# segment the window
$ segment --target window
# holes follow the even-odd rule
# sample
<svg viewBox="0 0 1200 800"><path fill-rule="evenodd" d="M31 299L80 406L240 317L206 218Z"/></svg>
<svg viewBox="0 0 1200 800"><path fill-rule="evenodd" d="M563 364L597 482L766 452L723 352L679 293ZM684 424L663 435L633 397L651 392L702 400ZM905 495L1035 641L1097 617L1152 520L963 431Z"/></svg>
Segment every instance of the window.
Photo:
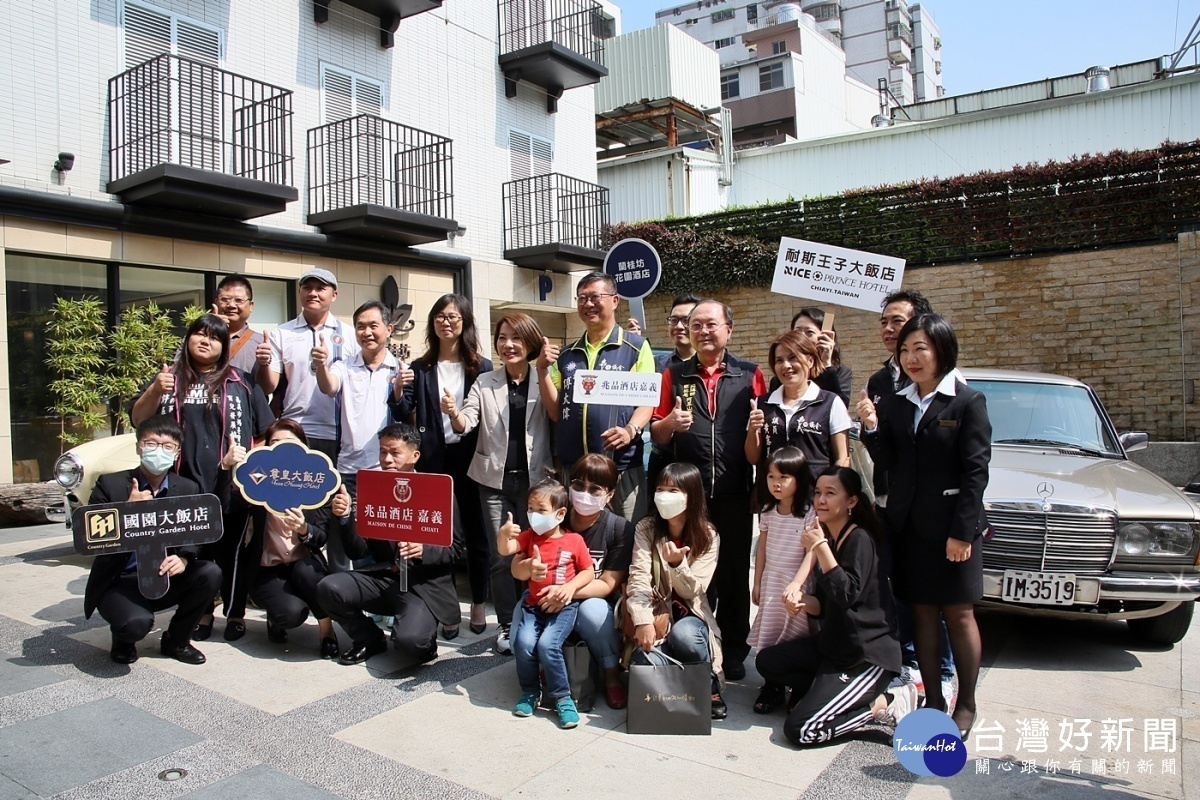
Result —
<svg viewBox="0 0 1200 800"><path fill-rule="evenodd" d="M720 49L732 46L737 43L737 37L718 38L714 43L714 49Z"/></svg>
<svg viewBox="0 0 1200 800"><path fill-rule="evenodd" d="M755 3L751 3L746 8L747 22L752 23L757 22L758 18L758 5Z"/></svg>
<svg viewBox="0 0 1200 800"><path fill-rule="evenodd" d="M553 163L553 144L548 140L514 129L510 129L510 172L512 181L552 172Z"/></svg>
<svg viewBox="0 0 1200 800"><path fill-rule="evenodd" d="M383 86L380 82L328 65L321 65L321 79L323 110L323 118L326 123L363 114L380 115L382 110Z"/></svg>
<svg viewBox="0 0 1200 800"><path fill-rule="evenodd" d="M768 65L760 66L759 71L759 88L760 92L764 92L782 88L784 87L784 71L782 62Z"/></svg>
<svg viewBox="0 0 1200 800"><path fill-rule="evenodd" d="M721 96L722 100L727 100L734 99L740 96L740 85L739 74L736 73L728 75L721 75Z"/></svg>
<svg viewBox="0 0 1200 800"><path fill-rule="evenodd" d="M713 23L734 19L735 13L734 9L726 9L714 12L713 12L711 16Z"/></svg>
<svg viewBox="0 0 1200 800"><path fill-rule="evenodd" d="M131 68L163 54L174 54L217 66L221 60L222 42L221 30L203 23L181 17L151 6L126 1L123 8L123 25L126 69Z"/></svg>
<svg viewBox="0 0 1200 800"><path fill-rule="evenodd" d="M778 55L787 52L787 45L786 41L776 41L772 43L772 54Z"/></svg>

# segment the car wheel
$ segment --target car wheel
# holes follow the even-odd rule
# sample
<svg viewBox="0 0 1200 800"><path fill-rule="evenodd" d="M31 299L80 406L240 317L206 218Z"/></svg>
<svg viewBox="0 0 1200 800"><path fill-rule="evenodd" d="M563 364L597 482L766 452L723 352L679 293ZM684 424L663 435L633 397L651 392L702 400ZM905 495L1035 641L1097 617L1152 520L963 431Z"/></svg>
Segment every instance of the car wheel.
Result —
<svg viewBox="0 0 1200 800"><path fill-rule="evenodd" d="M1155 617L1132 619L1128 620L1128 625L1132 634L1146 643L1167 645L1175 644L1182 640L1188 631L1194 612L1195 601L1182 602L1176 609Z"/></svg>

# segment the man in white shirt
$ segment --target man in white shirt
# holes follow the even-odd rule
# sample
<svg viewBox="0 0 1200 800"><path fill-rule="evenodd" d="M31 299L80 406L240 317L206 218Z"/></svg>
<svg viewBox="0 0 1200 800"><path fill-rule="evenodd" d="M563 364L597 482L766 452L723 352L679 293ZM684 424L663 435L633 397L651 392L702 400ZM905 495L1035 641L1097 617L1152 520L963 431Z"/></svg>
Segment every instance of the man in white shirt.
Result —
<svg viewBox="0 0 1200 800"><path fill-rule="evenodd" d="M329 396L341 396L341 440L337 468L353 494L355 473L361 469L376 469L379 465L379 431L386 425L388 414L387 399L400 367L399 361L388 351L387 342L393 328L388 311L379 301L371 300L362 305L354 312L354 329L361 351L352 357L329 364L330 347L323 334L319 335L319 345L313 352L317 383L323 393Z"/></svg>
<svg viewBox="0 0 1200 800"><path fill-rule="evenodd" d="M337 279L329 270L315 268L307 271L299 278L298 295L301 315L270 332L256 350L258 369L256 380L266 393L274 393L279 386L281 376L286 379L280 417L294 419L304 428L311 448L325 453L337 463L340 421L335 399L321 392L317 382L313 356L322 335L328 349L327 360L330 364L357 356L360 349L352 330L329 312L337 294Z"/></svg>

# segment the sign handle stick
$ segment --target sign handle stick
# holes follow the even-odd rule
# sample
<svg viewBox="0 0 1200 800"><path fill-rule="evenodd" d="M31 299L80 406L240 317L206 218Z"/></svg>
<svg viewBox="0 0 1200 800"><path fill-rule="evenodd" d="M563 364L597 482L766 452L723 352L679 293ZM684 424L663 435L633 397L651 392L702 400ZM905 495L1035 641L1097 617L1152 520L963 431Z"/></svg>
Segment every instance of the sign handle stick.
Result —
<svg viewBox="0 0 1200 800"><path fill-rule="evenodd" d="M630 316L637 320L643 336L648 336L648 330L647 326L643 298L634 298L628 300L630 312Z"/></svg>

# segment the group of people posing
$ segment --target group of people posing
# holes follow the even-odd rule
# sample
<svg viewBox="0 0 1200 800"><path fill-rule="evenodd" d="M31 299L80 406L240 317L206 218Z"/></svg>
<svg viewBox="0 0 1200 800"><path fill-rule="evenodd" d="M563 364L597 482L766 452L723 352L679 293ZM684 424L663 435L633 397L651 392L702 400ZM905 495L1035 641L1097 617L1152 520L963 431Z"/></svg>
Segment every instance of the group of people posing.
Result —
<svg viewBox="0 0 1200 800"><path fill-rule="evenodd" d="M559 347L524 312L505 312L491 330L493 361L485 357L469 299L443 295L428 313L425 355L405 365L387 350L393 326L385 305L366 301L348 325L331 315L338 279L326 270L312 269L298 283L299 316L264 335L251 330L252 286L240 275L221 281L213 309L190 326L180 350L131 405L140 467L98 480L91 502L129 501L199 492L217 494L224 508L224 535L216 544L173 550L159 567L172 578L168 594L155 601L139 595L133 555L98 556L86 589L86 614L96 610L112 625L112 660L131 664L159 609L178 606L161 642L162 653L188 663L204 663L193 642L213 635L215 605L223 606L225 640L242 638L247 601L266 611L268 639L281 643L312 614L320 627L319 656L355 665L387 649L379 619L389 618L392 643L414 664L436 659L438 638L456 638L462 621L453 567L465 561L471 600L469 629L484 634L491 602L498 626L495 649L515 656L521 692L513 713L531 716L544 696L565 729L580 722L562 649L570 639L585 643L602 676L604 701L615 709L628 702L621 668L632 662L710 664L713 719L725 718L724 682L744 679L751 649L765 683L753 707L759 714L787 708L786 735L801 746L826 741L874 721L894 723L917 705L921 684L926 704L950 712L965 737L973 722L981 646L972 608L982 591L981 538L991 436L984 399L958 375L956 335L917 291L888 296L879 322L890 356L855 402L862 440L875 464L873 493L851 466L851 375L820 309L803 309L766 351L772 382L754 362L730 353L734 313L719 300L675 297L666 323L671 349L656 357L636 323L618 324L616 284L605 273L588 273L576 285L577 310L587 330L579 339ZM454 477L454 538L449 547L361 538L354 526L355 477L360 469L443 473ZM324 508L276 515L242 500L230 473L254 445L294 439L331 457L343 486ZM629 407L576 403L573 384L581 369L662 374L658 406ZM334 620L351 640L339 643ZM752 556L755 514L760 538Z"/></svg>

